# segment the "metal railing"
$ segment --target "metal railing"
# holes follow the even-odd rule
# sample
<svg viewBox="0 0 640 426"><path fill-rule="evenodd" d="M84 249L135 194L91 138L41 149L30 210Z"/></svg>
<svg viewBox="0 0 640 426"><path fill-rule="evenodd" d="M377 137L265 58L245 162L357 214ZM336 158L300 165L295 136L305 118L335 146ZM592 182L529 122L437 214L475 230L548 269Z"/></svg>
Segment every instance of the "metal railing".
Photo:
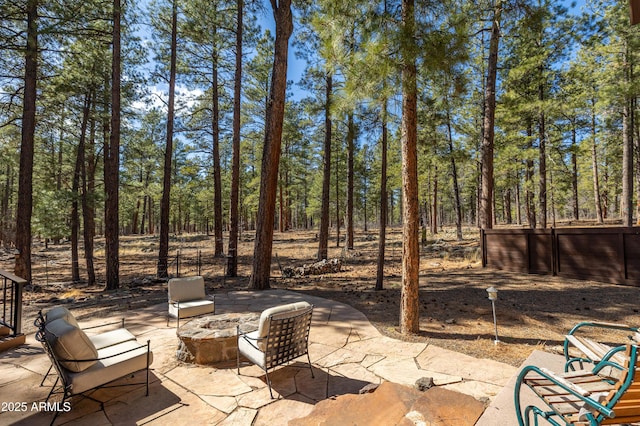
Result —
<svg viewBox="0 0 640 426"><path fill-rule="evenodd" d="M0 321L0 326L4 326L10 329L12 336L22 335L21 325L22 327L22 299L24 287L27 281L6 271L0 270L0 279L2 279L2 301Z"/></svg>

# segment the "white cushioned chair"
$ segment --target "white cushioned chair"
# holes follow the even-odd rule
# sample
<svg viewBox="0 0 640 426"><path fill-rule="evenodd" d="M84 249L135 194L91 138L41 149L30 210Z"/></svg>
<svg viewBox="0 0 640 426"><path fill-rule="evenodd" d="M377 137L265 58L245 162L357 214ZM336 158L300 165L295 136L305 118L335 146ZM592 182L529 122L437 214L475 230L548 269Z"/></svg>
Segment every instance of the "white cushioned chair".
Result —
<svg viewBox="0 0 640 426"><path fill-rule="evenodd" d="M176 318L176 326L179 327L179 319L215 313L215 301L207 297L205 290L204 279L200 276L176 278L170 279L168 283L168 294L169 304L167 322L168 326L170 316Z"/></svg>
<svg viewBox="0 0 640 426"><path fill-rule="evenodd" d="M243 333L238 326L237 332L238 337L237 366L238 375L240 371L240 359L241 355L264 370L271 397L273 398L270 379L268 374L269 370L306 354L312 377L314 376L308 352L308 342L313 306L307 302L297 302L267 309L261 313L258 330L251 332Z"/></svg>
<svg viewBox="0 0 640 426"><path fill-rule="evenodd" d="M96 350L100 350L112 346L129 341L136 341L136 337L124 327L124 316L120 321L100 324L100 325L89 327L80 327L76 319L68 309L62 306L58 306L51 309L44 313L44 322L51 323L57 319L61 318L74 327L79 328L84 332L95 333L89 334L81 333L91 341ZM97 329L120 324L119 328L95 334ZM40 385L43 386L53 367L53 363L43 378Z"/></svg>
<svg viewBox="0 0 640 426"><path fill-rule="evenodd" d="M39 313L35 323L38 328L36 339L41 342L45 350L58 374L57 378L48 395L46 401L55 393L63 393L62 403L73 396L81 394L88 398L93 399L84 393L89 390L108 386L112 382L141 370L146 370L145 382L132 384L137 385L142 384L146 385L146 396L149 392L149 367L153 360L149 341L144 344L138 343L134 336L126 330L114 330L94 337L95 342L81 329L77 325L75 318L65 309L54 308L45 314ZM57 410L54 420L59 413ZM61 387L57 386L61 381Z"/></svg>

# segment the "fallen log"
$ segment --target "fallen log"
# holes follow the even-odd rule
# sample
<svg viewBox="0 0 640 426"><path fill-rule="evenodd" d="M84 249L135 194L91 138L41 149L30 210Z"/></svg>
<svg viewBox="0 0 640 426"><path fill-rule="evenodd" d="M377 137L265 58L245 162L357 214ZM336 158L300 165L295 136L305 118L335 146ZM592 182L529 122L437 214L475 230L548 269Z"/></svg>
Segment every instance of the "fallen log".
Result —
<svg viewBox="0 0 640 426"><path fill-rule="evenodd" d="M337 258L328 260L324 260L300 267L286 266L281 269L283 278L291 278L312 275L321 275L329 273L341 272L341 260Z"/></svg>

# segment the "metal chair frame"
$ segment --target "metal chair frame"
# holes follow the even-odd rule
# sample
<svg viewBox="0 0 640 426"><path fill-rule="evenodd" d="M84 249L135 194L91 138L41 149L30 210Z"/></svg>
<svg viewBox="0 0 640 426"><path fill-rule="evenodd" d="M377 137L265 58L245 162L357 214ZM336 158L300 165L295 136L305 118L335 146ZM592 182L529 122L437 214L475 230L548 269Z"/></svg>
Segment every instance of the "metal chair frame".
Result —
<svg viewBox="0 0 640 426"><path fill-rule="evenodd" d="M72 384L67 382L67 377L64 373L65 369L60 362L70 361L83 362L98 361L107 359L141 349L135 348L105 357L93 359L82 359L74 360L60 359L55 356L52 348L45 336L45 328L46 322L41 310L33 324L39 328L35 335L36 340L42 343L44 349L52 364L45 377L49 375L52 366L57 371L57 377L48 394L44 402L48 402L52 395L59 394L63 395L60 406L64 406L65 401L75 395L79 395L92 400L100 404L102 408L104 403L86 394L87 392L103 388L145 385L145 396L149 396L149 377L150 355L150 339L146 343L147 348L145 369L146 373L144 382L113 385L110 384L129 375L132 376L141 370L117 378L98 386L77 394L73 394ZM56 411L54 416L50 424L53 425L60 411ZM57 385L61 382L60 386Z"/></svg>
<svg viewBox="0 0 640 426"><path fill-rule="evenodd" d="M254 338L247 336L247 332L242 332L238 325L237 332L238 339L245 339L253 347L264 354L265 362L264 368L260 367L264 370L271 397L273 398L271 383L269 376L269 370L302 356L307 354L307 359L312 378L315 378L308 351L308 340L312 315L313 305L293 316L284 318L273 318L274 316L269 317L270 324L267 336L263 338ZM237 372L240 373L240 348L237 351ZM259 348L261 342L264 342L264 350ZM281 314L275 314L276 317Z"/></svg>
<svg viewBox="0 0 640 426"><path fill-rule="evenodd" d="M573 425L593 425L627 423L640 421L640 405L634 396L640 386L640 380L636 380L636 371L640 368L637 345L626 345L613 351L590 371L571 372L559 375L545 369L534 366L525 366L519 374L514 388L514 404L519 426L530 426L530 415L533 414L534 425L538 425L538 419L543 418L554 426ZM604 368L612 365L608 358L625 349L627 360L621 370L620 376L617 380L609 376L599 376L600 371ZM520 398L522 384L529 387L550 409L545 410L533 405L526 406L523 413Z"/></svg>

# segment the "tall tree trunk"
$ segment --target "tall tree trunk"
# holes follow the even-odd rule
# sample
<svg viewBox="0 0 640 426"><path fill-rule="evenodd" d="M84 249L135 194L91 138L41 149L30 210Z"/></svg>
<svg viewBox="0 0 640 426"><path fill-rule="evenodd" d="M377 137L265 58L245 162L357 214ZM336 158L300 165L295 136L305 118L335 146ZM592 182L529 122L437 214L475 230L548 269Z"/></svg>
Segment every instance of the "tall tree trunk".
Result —
<svg viewBox="0 0 640 426"><path fill-rule="evenodd" d="M595 100L592 100L591 133L592 131L592 163L594 199L596 210L596 215L598 223L601 224L604 222L604 218L601 194L600 193L600 188L598 166L597 143L596 116L595 118Z"/></svg>
<svg viewBox="0 0 640 426"><path fill-rule="evenodd" d="M629 227L633 225L633 138L631 120L631 115L630 100L625 96L623 108L623 126L622 130L623 134L623 154L622 177L621 214L622 215L623 225Z"/></svg>
<svg viewBox="0 0 640 426"><path fill-rule="evenodd" d="M155 228L156 224L154 218L155 220L154 209L154 202L153 197L149 196L148 197L148 233L151 235L155 234Z"/></svg>
<svg viewBox="0 0 640 426"><path fill-rule="evenodd" d="M383 290L384 274L385 246L386 242L386 228L388 203L387 198L387 147L388 143L387 114L387 99L385 98L382 102L381 119L382 123L381 150L380 194L380 213L377 267L376 281L375 290Z"/></svg>
<svg viewBox="0 0 640 426"><path fill-rule="evenodd" d="M242 78L243 17L243 0L237 0L236 44L235 70L234 81L233 121L232 158L232 172L230 200L230 219L227 261L227 270L226 275L230 277L237 277L237 254L239 222L240 150L240 132L241 126L240 117Z"/></svg>
<svg viewBox="0 0 640 426"><path fill-rule="evenodd" d="M338 155L336 155L335 174L335 189L336 197L335 201L336 209L336 247L340 247L340 233L341 228L340 205L340 194L339 190L340 186L339 166L338 161Z"/></svg>
<svg viewBox="0 0 640 426"><path fill-rule="evenodd" d="M63 154L65 137L65 128L66 116L64 106L60 115L60 130L59 134L57 154L56 171L56 191L62 191L63 158Z"/></svg>
<svg viewBox="0 0 640 426"><path fill-rule="evenodd" d="M0 211L0 242L6 247L10 238L8 236L8 232L10 227L9 223L10 219L9 214L9 208L12 191L12 182L13 170L11 164L7 163L5 170L5 176L2 200Z"/></svg>
<svg viewBox="0 0 640 426"><path fill-rule="evenodd" d="M16 228L16 235L15 240L17 253L15 257L15 264L14 271L16 275L30 282L31 278L31 223L33 199L32 191L33 183L33 169L36 108L37 86L38 46L37 39L38 35L37 16L38 0L28 0L26 5L27 17L27 40L25 54L25 68L21 142L19 179Z"/></svg>
<svg viewBox="0 0 640 426"><path fill-rule="evenodd" d="M539 129L539 207L540 224L543 229L547 227L547 218L548 214L547 209L547 180L546 157L546 120L543 108L539 113L539 119L538 123ZM538 88L539 100L542 106L544 99L544 88L541 83ZM542 76L542 71L539 72Z"/></svg>
<svg viewBox="0 0 640 426"><path fill-rule="evenodd" d="M331 109L332 80L332 76L328 74L326 77L326 92L325 117L324 158L322 200L319 237L319 245L317 259L320 260L327 259L329 227L329 211L330 197L329 193L330 189L331 153L331 137L332 125L330 107Z"/></svg>
<svg viewBox="0 0 640 426"><path fill-rule="evenodd" d="M266 114L260 189L252 274L250 281L250 287L254 289L265 289L270 287L269 283L271 262L277 181L280 156L287 82L288 42L293 30L293 24L291 8L291 0L271 0L276 26L276 32L272 78L272 82Z"/></svg>
<svg viewBox="0 0 640 426"><path fill-rule="evenodd" d="M438 217L439 219L438 210L438 169L437 162L433 161L433 179L432 198L430 220L430 230L433 235L436 235L438 232ZM435 152L435 145L434 150Z"/></svg>
<svg viewBox="0 0 640 426"><path fill-rule="evenodd" d="M521 179L519 170L516 170L516 185L515 189L516 191L515 195L516 209L516 217L517 225L522 225L521 202L521 186L520 179Z"/></svg>
<svg viewBox="0 0 640 426"><path fill-rule="evenodd" d="M401 131L402 153L403 236L402 281L400 311L400 329L403 334L417 333L419 328L419 219L417 157L417 107L416 54L417 48L415 40L416 31L415 20L414 0L402 0L402 28L405 45L401 52L402 58L402 114Z"/></svg>
<svg viewBox="0 0 640 426"><path fill-rule="evenodd" d="M87 93L85 97L83 108L83 113L80 132L80 136L77 151L75 167L72 183L72 205L70 225L71 227L71 247L72 269L72 280L77 283L80 279L78 245L80 223L79 206L80 192L79 194L81 176L85 166L85 155L86 135L91 105L92 103L91 94Z"/></svg>
<svg viewBox="0 0 640 426"><path fill-rule="evenodd" d="M113 0L113 30L111 94L111 116L109 146L104 153L105 159L104 176L106 197L105 204L105 236L106 270L106 290L113 290L119 288L119 166L120 129L121 113L120 108L121 94L121 7L120 0Z"/></svg>
<svg viewBox="0 0 640 426"><path fill-rule="evenodd" d="M158 278L164 278L168 277L169 230L170 198L172 167L174 116L175 90L176 78L177 35L177 0L173 0L172 9L171 46L169 90L165 155L164 154L163 186L162 199L160 209L160 231L159 252L157 274Z"/></svg>
<svg viewBox="0 0 640 426"><path fill-rule="evenodd" d="M571 152L572 174L572 181L573 203L573 216L575 221L579 220L579 204L578 181L578 176L577 153L578 148L577 143L577 137L576 122L575 118L572 122L572 137Z"/></svg>
<svg viewBox="0 0 640 426"><path fill-rule="evenodd" d="M132 216L131 225L131 233L135 235L139 233L138 224L140 213L141 204L141 200L139 196L136 199L136 205L133 212ZM139 179L139 183L142 184L142 176L140 175Z"/></svg>
<svg viewBox="0 0 640 426"><path fill-rule="evenodd" d="M634 112L633 118L634 138L634 145L636 154L635 161L635 175L636 183L635 187L636 197L636 225L640 225L640 126L638 126L638 120L635 119L635 114L636 102L634 98L632 111Z"/></svg>
<svg viewBox="0 0 640 426"><path fill-rule="evenodd" d="M493 228L493 179L494 167L493 163L494 147L496 95L497 66L500 35L500 22L502 10L502 0L496 0L493 14L486 82L484 100L483 137L481 147L481 155L482 185L480 197L480 206L479 217L480 227L484 229L489 229Z"/></svg>
<svg viewBox="0 0 640 426"><path fill-rule="evenodd" d="M212 56L212 145L214 184L214 256L219 257L223 256L223 229L222 206L222 189L220 163L219 144L219 99L218 66L218 51L216 38L217 29L217 25L214 24L213 33L214 43Z"/></svg>
<svg viewBox="0 0 640 426"><path fill-rule="evenodd" d="M347 197L346 228L346 250L354 250L354 230L353 225L354 203L354 141L356 137L355 127L352 112L350 112L348 116L347 145L347 166L348 170L347 181Z"/></svg>
<svg viewBox="0 0 640 426"><path fill-rule="evenodd" d="M86 147L85 154L86 161L82 162L82 209L84 249L84 257L87 270L87 283L93 286L96 282L96 275L95 268L93 264L93 241L96 232L95 214L96 216L94 199L96 170L95 157L95 147L96 125L95 119L91 117L91 128L89 132L89 143ZM92 116L95 116L95 106L96 102L92 102ZM94 100L97 95L94 90L92 97Z"/></svg>
<svg viewBox="0 0 640 426"><path fill-rule="evenodd" d="M278 186L279 198L278 202L279 208L279 231L284 233L285 229L285 213L284 198L283 187L282 178L281 181Z"/></svg>
<svg viewBox="0 0 640 426"><path fill-rule="evenodd" d="M530 228L535 229L537 225L536 213L533 189L534 165L534 161L527 155L525 174L525 184L526 192L525 196L527 215L528 222ZM533 131L531 122L528 120L527 127L527 152L530 152L533 146L532 139Z"/></svg>
<svg viewBox="0 0 640 426"><path fill-rule="evenodd" d="M95 184L96 162L95 154L96 128L96 106L97 102L93 101L91 109L91 118L88 145L85 152L86 161L82 165L82 200L83 222L84 255L86 266L88 285L94 285L96 281L95 271L93 259L94 253L95 221ZM96 100L97 94L94 89L92 98Z"/></svg>
<svg viewBox="0 0 640 426"><path fill-rule="evenodd" d="M449 148L451 166L451 170L454 194L456 221L456 236L458 241L463 240L462 227L462 214L459 188L454 148L449 107L447 105L447 124Z"/></svg>

